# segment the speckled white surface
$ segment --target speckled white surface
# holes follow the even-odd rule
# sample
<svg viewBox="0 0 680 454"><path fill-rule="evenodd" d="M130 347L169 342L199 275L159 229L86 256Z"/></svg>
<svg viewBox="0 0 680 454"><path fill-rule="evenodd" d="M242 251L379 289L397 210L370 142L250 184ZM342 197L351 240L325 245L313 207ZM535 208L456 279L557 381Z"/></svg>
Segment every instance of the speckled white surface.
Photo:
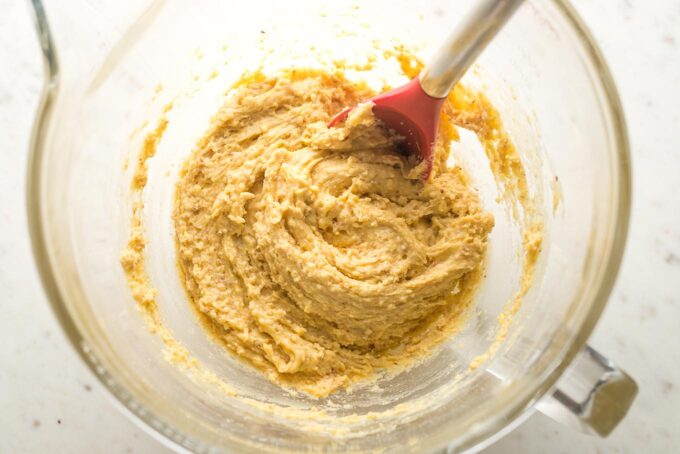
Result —
<svg viewBox="0 0 680 454"><path fill-rule="evenodd" d="M680 4L677 0L574 0L575 5L598 40L618 84L628 120L633 151L634 195L631 229L623 266L609 305L590 342L628 370L640 384L640 394L628 417L607 440L578 434L538 414L487 450L492 453L517 452L528 453L677 452L680 445L680 140ZM167 452L165 448L127 418L72 351L49 308L33 266L24 211L24 179L28 139L42 79L39 51L25 1L0 0L0 269L0 453L45 452Z"/></svg>

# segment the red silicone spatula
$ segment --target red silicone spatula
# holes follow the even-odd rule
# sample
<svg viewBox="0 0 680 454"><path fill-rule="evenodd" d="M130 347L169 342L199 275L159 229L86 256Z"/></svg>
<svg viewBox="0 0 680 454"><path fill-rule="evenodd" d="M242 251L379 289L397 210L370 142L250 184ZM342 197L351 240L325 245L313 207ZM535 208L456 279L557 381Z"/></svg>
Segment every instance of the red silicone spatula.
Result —
<svg viewBox="0 0 680 454"><path fill-rule="evenodd" d="M404 143L408 153L426 164L421 176L424 181L431 174L433 159L433 150L441 108L447 96L472 63L497 33L524 0L477 0L474 8L451 34L418 76L407 84L377 96L369 101L374 102L373 113L378 119L405 139ZM341 112L331 120L328 127L333 127L346 119L353 106Z"/></svg>

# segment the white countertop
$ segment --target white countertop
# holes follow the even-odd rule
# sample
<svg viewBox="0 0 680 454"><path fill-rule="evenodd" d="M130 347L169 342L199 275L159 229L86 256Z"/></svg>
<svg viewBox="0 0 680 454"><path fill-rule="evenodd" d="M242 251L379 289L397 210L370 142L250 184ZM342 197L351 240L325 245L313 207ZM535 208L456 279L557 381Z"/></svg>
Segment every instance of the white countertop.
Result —
<svg viewBox="0 0 680 454"><path fill-rule="evenodd" d="M631 228L623 266L609 304L590 342L636 378L641 390L628 417L607 440L579 434L538 414L491 447L487 452L558 453L646 452L650 453L675 452L680 444L680 265L680 3L676 0L573 0L599 42L617 82L627 116L633 150L634 196ZM88 452L168 452L162 445L125 416L69 346L48 305L32 262L24 205L24 181L28 138L42 80L40 57L26 2L0 0L0 273L0 452Z"/></svg>

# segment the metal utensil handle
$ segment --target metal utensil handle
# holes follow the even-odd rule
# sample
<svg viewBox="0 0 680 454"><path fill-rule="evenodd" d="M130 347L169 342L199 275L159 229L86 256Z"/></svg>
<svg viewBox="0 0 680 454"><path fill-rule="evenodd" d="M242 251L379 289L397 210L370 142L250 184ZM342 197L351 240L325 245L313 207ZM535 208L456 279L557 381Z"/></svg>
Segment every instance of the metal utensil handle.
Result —
<svg viewBox="0 0 680 454"><path fill-rule="evenodd" d="M453 31L421 72L419 77L423 90L429 95L435 98L443 98L447 96L452 88L456 84L479 55L521 4L524 0L477 0L474 8Z"/></svg>

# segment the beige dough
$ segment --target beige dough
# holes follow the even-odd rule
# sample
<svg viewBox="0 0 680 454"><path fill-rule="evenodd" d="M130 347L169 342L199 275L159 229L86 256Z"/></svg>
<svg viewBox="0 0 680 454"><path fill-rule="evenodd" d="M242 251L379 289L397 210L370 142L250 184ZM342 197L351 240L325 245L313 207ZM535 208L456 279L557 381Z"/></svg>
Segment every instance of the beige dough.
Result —
<svg viewBox="0 0 680 454"><path fill-rule="evenodd" d="M461 168L445 166L452 128L441 126L434 173L428 182L422 183L397 151L398 140L376 123L367 104L355 110L343 127L329 130L325 123L343 107L368 99L373 93L337 74L300 70L269 78L258 74L241 81L214 119L210 129L184 165L177 187L174 217L179 269L189 298L214 335L231 352L265 373L274 381L317 396L325 396L389 366L406 363L426 353L451 334L465 314L465 308L478 281L494 219L482 209Z"/></svg>

